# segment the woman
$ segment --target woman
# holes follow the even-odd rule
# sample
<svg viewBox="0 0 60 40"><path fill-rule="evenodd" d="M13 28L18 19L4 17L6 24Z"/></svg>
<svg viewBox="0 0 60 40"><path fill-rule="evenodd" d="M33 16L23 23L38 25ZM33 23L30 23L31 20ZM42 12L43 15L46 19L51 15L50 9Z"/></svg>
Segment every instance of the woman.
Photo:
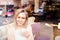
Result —
<svg viewBox="0 0 60 40"><path fill-rule="evenodd" d="M22 10L18 10L15 16L15 22L11 24L10 23L7 27L6 25L7 30L7 34L8 40L34 40L32 32L32 28L31 27L28 23L28 12L24 10L20 11Z"/></svg>

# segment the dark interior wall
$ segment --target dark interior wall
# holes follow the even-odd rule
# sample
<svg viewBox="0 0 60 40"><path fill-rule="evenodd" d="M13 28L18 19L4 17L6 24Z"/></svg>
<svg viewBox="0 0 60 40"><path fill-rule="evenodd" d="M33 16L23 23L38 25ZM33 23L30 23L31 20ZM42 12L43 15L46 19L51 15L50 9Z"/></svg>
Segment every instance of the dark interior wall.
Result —
<svg viewBox="0 0 60 40"><path fill-rule="evenodd" d="M46 0L48 1L59 2L60 2L60 0Z"/></svg>
<svg viewBox="0 0 60 40"><path fill-rule="evenodd" d="M60 10L58 10L56 14L56 16L60 18Z"/></svg>
<svg viewBox="0 0 60 40"><path fill-rule="evenodd" d="M60 0L51 0L53 1L60 2Z"/></svg>

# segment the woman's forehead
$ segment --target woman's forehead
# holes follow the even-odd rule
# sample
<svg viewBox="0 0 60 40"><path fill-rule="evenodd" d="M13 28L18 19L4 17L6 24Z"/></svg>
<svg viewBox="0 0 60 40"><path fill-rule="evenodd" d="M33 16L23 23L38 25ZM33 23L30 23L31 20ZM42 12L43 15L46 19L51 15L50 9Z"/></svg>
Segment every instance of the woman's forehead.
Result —
<svg viewBox="0 0 60 40"><path fill-rule="evenodd" d="M26 13L22 12L23 13L19 13L18 16L22 16L26 17L27 16Z"/></svg>

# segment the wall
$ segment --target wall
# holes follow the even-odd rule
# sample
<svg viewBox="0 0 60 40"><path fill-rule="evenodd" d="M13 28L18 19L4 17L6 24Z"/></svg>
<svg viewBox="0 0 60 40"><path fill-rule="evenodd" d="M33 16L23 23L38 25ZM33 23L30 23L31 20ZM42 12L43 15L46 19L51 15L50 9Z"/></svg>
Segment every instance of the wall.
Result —
<svg viewBox="0 0 60 40"><path fill-rule="evenodd" d="M14 4L14 1L12 0L0 0L0 5L10 4Z"/></svg>

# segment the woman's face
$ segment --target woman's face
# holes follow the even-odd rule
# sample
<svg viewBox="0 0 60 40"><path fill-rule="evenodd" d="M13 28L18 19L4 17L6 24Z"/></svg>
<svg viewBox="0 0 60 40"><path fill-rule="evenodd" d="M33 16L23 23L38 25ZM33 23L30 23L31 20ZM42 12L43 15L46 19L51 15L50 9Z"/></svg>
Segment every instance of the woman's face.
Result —
<svg viewBox="0 0 60 40"><path fill-rule="evenodd" d="M25 13L21 13L17 16L16 21L17 25L21 26L25 24L26 20L26 14Z"/></svg>

